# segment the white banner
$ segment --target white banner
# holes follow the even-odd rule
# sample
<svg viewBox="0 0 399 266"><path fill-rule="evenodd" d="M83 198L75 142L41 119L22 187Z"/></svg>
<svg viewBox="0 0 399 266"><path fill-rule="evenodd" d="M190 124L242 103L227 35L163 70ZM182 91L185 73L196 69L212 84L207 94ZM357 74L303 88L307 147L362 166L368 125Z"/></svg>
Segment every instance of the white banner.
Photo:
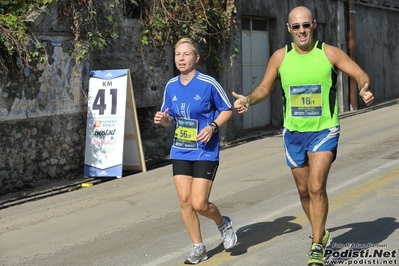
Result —
<svg viewBox="0 0 399 266"><path fill-rule="evenodd" d="M84 174L85 176L98 177L122 177L122 171L125 123L126 95L128 70L107 70L103 71L92 71L89 85L87 123L86 136L86 144Z"/></svg>

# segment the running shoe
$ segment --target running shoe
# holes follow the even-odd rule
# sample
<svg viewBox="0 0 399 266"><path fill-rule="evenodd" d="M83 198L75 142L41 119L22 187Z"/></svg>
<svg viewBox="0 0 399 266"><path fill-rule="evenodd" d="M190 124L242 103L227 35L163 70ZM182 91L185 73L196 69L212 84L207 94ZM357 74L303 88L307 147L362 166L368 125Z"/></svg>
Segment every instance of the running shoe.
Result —
<svg viewBox="0 0 399 266"><path fill-rule="evenodd" d="M236 245L237 241L237 236L232 226L232 221L229 217L225 216L223 216L224 221L228 224L226 225L225 225L223 229L220 230L223 241L224 248L227 250L228 249L232 248Z"/></svg>
<svg viewBox="0 0 399 266"><path fill-rule="evenodd" d="M207 260L208 258L206 251L205 245L193 245L189 255L184 262L184 264L198 264L199 262Z"/></svg>
<svg viewBox="0 0 399 266"><path fill-rule="evenodd" d="M326 228L325 231L324 235L322 239L322 243L324 248L328 247L331 243L332 242L332 238L330 233Z"/></svg>
<svg viewBox="0 0 399 266"><path fill-rule="evenodd" d="M328 247L331 243L332 242L332 238L330 233L326 228L325 231L324 235L322 239L322 244L324 248ZM313 234L312 236L309 237L313 239Z"/></svg>
<svg viewBox="0 0 399 266"><path fill-rule="evenodd" d="M322 244L316 243L312 243L311 249L309 253L309 255L308 266L324 266L324 246L323 248Z"/></svg>

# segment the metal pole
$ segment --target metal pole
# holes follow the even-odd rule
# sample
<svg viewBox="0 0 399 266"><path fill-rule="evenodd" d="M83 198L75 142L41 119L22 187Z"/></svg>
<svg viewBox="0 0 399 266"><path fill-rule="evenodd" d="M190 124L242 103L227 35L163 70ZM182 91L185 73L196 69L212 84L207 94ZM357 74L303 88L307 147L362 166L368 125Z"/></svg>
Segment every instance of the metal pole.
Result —
<svg viewBox="0 0 399 266"><path fill-rule="evenodd" d="M349 55L352 60L356 61L356 53L355 32L355 19L354 0L349 0L347 1L348 5L348 51ZM350 110L358 110L358 103L357 105L358 93L357 83L354 79L350 78L349 90L350 104Z"/></svg>

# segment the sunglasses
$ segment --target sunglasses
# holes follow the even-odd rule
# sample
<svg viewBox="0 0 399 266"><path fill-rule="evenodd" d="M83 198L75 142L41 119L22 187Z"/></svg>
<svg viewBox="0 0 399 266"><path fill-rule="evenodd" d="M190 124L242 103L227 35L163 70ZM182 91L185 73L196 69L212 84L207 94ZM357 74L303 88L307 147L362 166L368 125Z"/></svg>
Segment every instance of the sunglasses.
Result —
<svg viewBox="0 0 399 266"><path fill-rule="evenodd" d="M289 27L293 30L299 30L301 26L301 25L297 23L295 24L289 25ZM311 27L312 23L308 22L306 22L302 24L302 27L305 29L307 29Z"/></svg>

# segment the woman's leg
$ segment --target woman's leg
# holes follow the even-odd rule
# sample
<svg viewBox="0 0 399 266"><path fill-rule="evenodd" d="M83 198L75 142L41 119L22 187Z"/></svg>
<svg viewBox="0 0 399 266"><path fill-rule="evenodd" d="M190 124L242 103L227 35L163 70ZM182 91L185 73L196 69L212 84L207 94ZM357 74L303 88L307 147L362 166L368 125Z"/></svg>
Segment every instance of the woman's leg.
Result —
<svg viewBox="0 0 399 266"><path fill-rule="evenodd" d="M191 195L191 202L193 209L203 216L213 220L217 225L222 225L223 221L221 214L215 204L209 202L209 199L213 183L213 181L207 179L201 178L194 178L192 182Z"/></svg>
<svg viewBox="0 0 399 266"><path fill-rule="evenodd" d="M202 236L201 236L199 220L197 214L192 205L192 195L193 177L184 175L174 175L174 181L179 199L182 217L184 223L192 241L195 244L202 243Z"/></svg>

